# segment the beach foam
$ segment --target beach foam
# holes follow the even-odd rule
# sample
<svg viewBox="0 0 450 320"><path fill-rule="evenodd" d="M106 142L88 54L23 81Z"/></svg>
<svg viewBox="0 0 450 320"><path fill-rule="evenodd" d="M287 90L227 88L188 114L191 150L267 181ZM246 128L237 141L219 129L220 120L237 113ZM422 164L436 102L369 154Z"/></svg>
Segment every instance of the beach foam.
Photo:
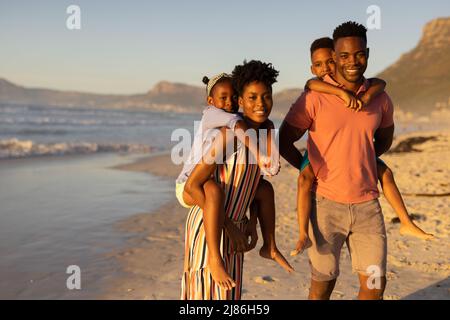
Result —
<svg viewBox="0 0 450 320"><path fill-rule="evenodd" d="M21 158L38 156L61 155L88 154L104 152L144 153L148 153L152 151L151 147L147 145L139 144L100 143L84 142L39 143L37 143L31 140L20 140L16 138L0 140L0 159L15 158Z"/></svg>

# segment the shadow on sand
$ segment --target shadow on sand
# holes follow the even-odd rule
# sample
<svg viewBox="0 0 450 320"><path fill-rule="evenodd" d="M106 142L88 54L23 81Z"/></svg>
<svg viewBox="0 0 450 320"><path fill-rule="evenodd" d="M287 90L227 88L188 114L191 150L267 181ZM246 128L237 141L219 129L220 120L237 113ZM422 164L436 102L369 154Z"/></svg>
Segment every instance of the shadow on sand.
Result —
<svg viewBox="0 0 450 320"><path fill-rule="evenodd" d="M447 279L442 280L422 289L402 298L404 300L450 300L450 277L445 278Z"/></svg>

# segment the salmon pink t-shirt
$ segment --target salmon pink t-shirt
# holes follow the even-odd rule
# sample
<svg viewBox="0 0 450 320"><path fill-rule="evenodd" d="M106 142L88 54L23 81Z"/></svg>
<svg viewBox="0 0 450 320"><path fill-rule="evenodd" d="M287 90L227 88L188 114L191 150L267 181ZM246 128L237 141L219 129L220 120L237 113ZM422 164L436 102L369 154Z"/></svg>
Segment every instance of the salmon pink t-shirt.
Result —
<svg viewBox="0 0 450 320"><path fill-rule="evenodd" d="M393 125L393 103L387 94L383 92L376 97L360 111L356 112L347 108L342 100L334 95L306 90L291 107L285 119L288 124L300 129L309 130L307 145L309 159L314 173L317 178L312 191L331 200L342 203L358 203L374 199L379 196L377 185L376 155L373 141L375 132L379 128L385 128ZM356 94L360 94L368 89L369 83L366 79ZM338 85L332 78L328 77L323 80L333 84Z"/></svg>

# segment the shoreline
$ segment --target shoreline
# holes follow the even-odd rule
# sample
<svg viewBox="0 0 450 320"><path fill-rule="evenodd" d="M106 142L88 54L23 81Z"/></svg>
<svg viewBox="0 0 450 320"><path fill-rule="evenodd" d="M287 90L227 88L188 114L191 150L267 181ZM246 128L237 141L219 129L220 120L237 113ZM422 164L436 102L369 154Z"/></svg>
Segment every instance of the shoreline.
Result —
<svg viewBox="0 0 450 320"><path fill-rule="evenodd" d="M426 199L405 194L426 190L428 194L448 191L450 187L445 181L450 180L450 171L445 166L445 157L450 161L450 152L449 148L450 134L448 130L428 132L413 132L395 137L393 148L410 137L425 136L438 136L437 141L430 140L414 146L419 152L388 153L382 157L393 170L410 213L427 212L418 214L419 218L416 222L428 232L434 233L440 238L429 242L407 237L403 237L398 234L398 224L390 222L395 215L384 198L380 197L388 235L388 285L384 299L428 299L432 298L450 299L450 267L448 254L450 247L449 234L450 220L443 211L449 208L449 197L431 198ZM124 278L115 279L106 289L102 299L179 299L181 278L184 258L184 226L187 210L181 207L173 195L173 199L164 205L149 212L139 213L117 223L116 227L123 232L132 233L130 241L125 249L114 252L110 256L118 260L123 269ZM296 171L282 159L282 169L279 175L270 179L276 191L277 221L276 233L280 249L297 271L292 275L287 274L273 262L259 257L258 250L253 250L245 255L243 291L243 299L307 299L309 283L309 267L306 253L295 257L290 257L289 253L296 239L295 216ZM134 162L112 167L116 169L149 173L167 179L175 179L181 168L171 163L170 154L166 153L142 158ZM331 299L355 299L359 282L352 272L348 252L344 248L341 259L341 274ZM417 177L417 166L424 175ZM411 179L416 179L417 183L411 185ZM260 239L256 249L262 245ZM431 153L441 154L428 157ZM435 169L440 165L444 169Z"/></svg>

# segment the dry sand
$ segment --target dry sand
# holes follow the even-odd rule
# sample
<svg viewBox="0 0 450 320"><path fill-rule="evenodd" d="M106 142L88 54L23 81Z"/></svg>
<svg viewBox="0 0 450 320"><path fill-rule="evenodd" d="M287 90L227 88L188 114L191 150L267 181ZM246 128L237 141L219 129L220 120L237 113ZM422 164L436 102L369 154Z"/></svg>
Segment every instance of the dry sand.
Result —
<svg viewBox="0 0 450 320"><path fill-rule="evenodd" d="M438 239L426 241L399 235L399 224L391 222L395 214L384 198L380 197L388 233L388 283L385 293L385 299L450 299L450 215L450 199L449 195L435 196L450 193L450 131L416 133L397 137L393 146L414 137L435 137L424 142L412 146L416 151L385 154L382 158L392 169L409 211L418 217L416 221L425 231L436 235ZM187 211L177 203L174 195L174 201L150 213L141 213L119 223L118 228L133 235L127 249L111 254L119 260L124 270L124 276L115 280L105 291L104 299L178 299L180 294L180 282L183 264L184 226ZM294 247L297 238L296 217L296 170L284 162L279 175L270 179L274 186L276 194L277 220L276 236L280 248L297 271L293 274L288 274L273 262L259 257L257 249L245 254L243 299L307 299L310 272L306 253L290 258L289 253ZM341 273L331 299L355 299L358 289L357 274L352 274L350 259L345 246L341 258ZM146 172L174 179L180 169L172 164L168 155L140 160L135 163L118 167L118 169Z"/></svg>

